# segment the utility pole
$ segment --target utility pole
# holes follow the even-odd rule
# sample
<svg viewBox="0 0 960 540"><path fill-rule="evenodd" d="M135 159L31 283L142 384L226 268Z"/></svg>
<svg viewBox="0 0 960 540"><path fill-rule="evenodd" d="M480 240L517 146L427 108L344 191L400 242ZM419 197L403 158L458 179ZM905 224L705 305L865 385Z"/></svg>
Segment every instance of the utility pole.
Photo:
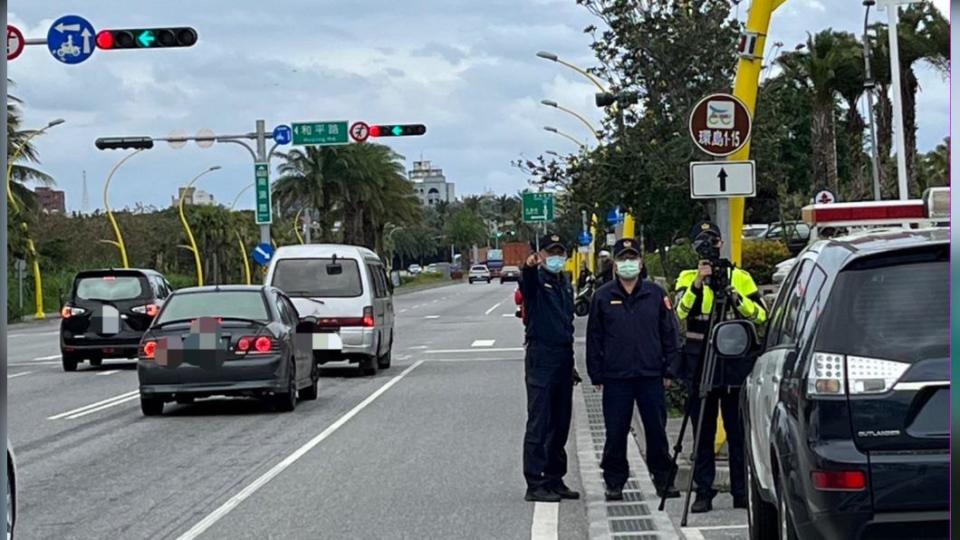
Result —
<svg viewBox="0 0 960 540"><path fill-rule="evenodd" d="M906 162L906 149L902 103L902 92L898 35L899 17L899 6L903 4L912 4L919 0L881 0L880 5L886 8L888 13L888 27L892 88L893 93L892 98L893 103L894 125L897 160L899 199L904 201L909 198Z"/></svg>
<svg viewBox="0 0 960 540"><path fill-rule="evenodd" d="M269 172L269 160L266 149L266 143L265 120L259 119L256 122L256 154L255 161L258 163L267 163ZM261 243L268 244L271 242L270 223L260 224L260 229Z"/></svg>
<svg viewBox="0 0 960 540"><path fill-rule="evenodd" d="M863 0L865 8L863 42L865 66L865 76L864 87L866 96L870 126L871 160L874 195L874 199L878 201L882 199L879 173L879 152L877 144L876 123L874 104L875 81L873 79L871 67L871 51L868 30L870 7L876 4L876 0Z"/></svg>
<svg viewBox="0 0 960 540"><path fill-rule="evenodd" d="M8 406L8 383L7 379L8 367L8 315L6 307L8 302L8 202L6 197L0 197L0 306L4 306L0 311L0 406L3 412L0 416L0 440L8 441L7 412L10 410ZM7 87L8 75L8 62L6 54L0 62L0 85L4 99L4 104L8 103ZM0 112L2 123L0 127L0 147L8 149L8 118L7 109L5 105ZM7 501L9 496L8 489L7 467L0 468L0 500ZM8 0L0 0L0 27L6 28L8 23ZM0 170L6 171L8 166L8 151L0 152Z"/></svg>

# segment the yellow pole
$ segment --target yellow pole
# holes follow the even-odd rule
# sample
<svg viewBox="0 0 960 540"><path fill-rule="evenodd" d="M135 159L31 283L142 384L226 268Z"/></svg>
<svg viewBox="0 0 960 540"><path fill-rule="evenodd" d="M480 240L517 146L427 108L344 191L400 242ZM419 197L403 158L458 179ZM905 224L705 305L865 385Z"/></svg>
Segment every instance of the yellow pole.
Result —
<svg viewBox="0 0 960 540"><path fill-rule="evenodd" d="M302 213L303 209L301 208L296 214L294 220L294 231L297 238L300 244L302 245L304 244L304 240L299 230L300 217Z"/></svg>
<svg viewBox="0 0 960 540"><path fill-rule="evenodd" d="M634 238L635 234L635 220L631 213L626 213L624 217L623 236L625 238Z"/></svg>
<svg viewBox="0 0 960 540"><path fill-rule="evenodd" d="M129 268L129 264L124 241L120 229L109 205L108 198L108 190L113 177L117 170L128 160L145 149L137 149L132 152L119 161L112 169L108 176L104 186L103 195L104 206L109 220L111 224L115 234L117 245L120 251L122 262L124 268Z"/></svg>
<svg viewBox="0 0 960 540"><path fill-rule="evenodd" d="M733 95L741 100L746 106L751 115L755 113L761 72L763 67L763 53L772 13L787 0L753 0L750 8L745 30L758 36L753 57L741 56L738 62L734 86ZM727 240L730 244L732 262L739 265L742 261L742 236L745 202L743 197L730 198L730 211L731 237ZM750 141L742 149L729 157L729 160L748 160L750 153Z"/></svg>
<svg viewBox="0 0 960 540"><path fill-rule="evenodd" d="M219 169L219 166L214 166L200 173L189 182L179 197L178 205L180 218L188 237L195 260L198 287L202 287L204 282L203 277L202 265L197 244L193 235L192 230L186 218L184 211L184 202L186 194L202 176Z"/></svg>
<svg viewBox="0 0 960 540"><path fill-rule="evenodd" d="M241 259L243 263L243 268L246 284L251 286L252 280L250 264L248 256L242 237L238 231L235 231L236 233L241 254ZM254 187L255 183L251 183L242 189L236 196L229 208L232 213L241 195L253 187Z"/></svg>

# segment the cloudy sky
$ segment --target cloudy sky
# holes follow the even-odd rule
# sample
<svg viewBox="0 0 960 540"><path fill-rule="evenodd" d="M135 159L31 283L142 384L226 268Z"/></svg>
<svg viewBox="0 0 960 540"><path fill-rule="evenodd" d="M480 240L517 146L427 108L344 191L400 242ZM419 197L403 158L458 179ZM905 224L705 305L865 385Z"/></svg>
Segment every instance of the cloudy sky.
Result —
<svg viewBox="0 0 960 540"><path fill-rule="evenodd" d="M36 140L43 168L67 193L68 209L81 210L82 176L86 170L91 209L102 206L102 187L107 173L122 153L96 150L92 142L99 136L167 135L177 131L193 134L205 127L219 134L249 133L259 117L270 127L284 123L319 120L362 120L372 123L425 123L427 136L388 140L410 162L422 157L443 168L460 195L488 191L513 193L524 188L524 178L508 163L520 155L533 157L547 150L574 151L573 143L541 129L551 124L587 142L590 133L573 118L539 104L540 99L551 98L599 122L601 115L592 103L594 87L572 71L534 56L538 50L549 50L578 65L590 66L592 57L583 28L595 21L573 0L278 0L166 0L162 2L119 0L11 0L9 20L30 38L44 37L52 21L67 12L83 15L98 29L191 25L201 38L194 48L145 51L98 51L84 64L68 66L55 61L44 46L32 46L10 64L9 73L16 85L11 91L26 102L25 127L41 126L60 116L68 121ZM168 206L176 189L205 168L220 164L224 169L203 178L199 187L228 202L253 179L251 157L234 144L202 149L192 144L175 151L164 144L129 161L110 187L113 207L141 203ZM790 0L775 15L769 41L783 41L788 48L827 26L860 33L863 14L860 0ZM948 133L949 113L948 83L938 74L923 67L918 108L921 150L932 148ZM949 0L935 0L944 13ZM745 0L738 17L746 19ZM252 207L252 194L241 205Z"/></svg>

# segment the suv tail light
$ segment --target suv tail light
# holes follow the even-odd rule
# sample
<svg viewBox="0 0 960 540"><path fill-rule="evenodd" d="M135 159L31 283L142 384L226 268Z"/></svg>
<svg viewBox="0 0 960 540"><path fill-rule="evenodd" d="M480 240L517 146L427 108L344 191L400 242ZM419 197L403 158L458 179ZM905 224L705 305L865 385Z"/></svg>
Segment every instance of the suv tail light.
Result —
<svg viewBox="0 0 960 540"><path fill-rule="evenodd" d="M362 326L367 328L371 328L375 327L375 320L372 306L368 306L364 308L364 312L362 320Z"/></svg>
<svg viewBox="0 0 960 540"><path fill-rule="evenodd" d="M887 360L815 352L807 376L807 394L812 397L820 397L848 395L861 395L880 394L890 391L907 370L911 364Z"/></svg>
<svg viewBox="0 0 960 540"><path fill-rule="evenodd" d="M157 345L156 341L151 340L144 343L142 349L142 356L146 359L154 359L156 351Z"/></svg>
<svg viewBox="0 0 960 540"><path fill-rule="evenodd" d="M865 474L861 471L815 471L811 473L814 486L817 490L826 491L863 491L866 487L866 479Z"/></svg>
<svg viewBox="0 0 960 540"><path fill-rule="evenodd" d="M82 308L69 306L64 306L61 311L61 318L67 319L71 317L80 315L84 314L88 311Z"/></svg>
<svg viewBox="0 0 960 540"><path fill-rule="evenodd" d="M139 306L132 308L131 311L140 314L144 314L151 317L155 317L159 312L159 306L155 304L146 304L148 305Z"/></svg>

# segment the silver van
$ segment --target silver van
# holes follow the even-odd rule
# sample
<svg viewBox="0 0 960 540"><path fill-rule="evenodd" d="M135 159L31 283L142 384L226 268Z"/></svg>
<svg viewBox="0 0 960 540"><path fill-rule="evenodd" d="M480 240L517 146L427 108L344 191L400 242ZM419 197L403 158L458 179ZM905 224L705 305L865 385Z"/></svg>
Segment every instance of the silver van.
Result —
<svg viewBox="0 0 960 540"><path fill-rule="evenodd" d="M331 244L312 244L280 247L271 259L265 283L283 290L292 300L302 321L309 321L314 327L312 338L315 362L320 365L330 362L346 361L359 364L365 375L374 375L378 369L390 368L394 331L393 286L388 277L381 259L372 251L363 247Z"/></svg>

